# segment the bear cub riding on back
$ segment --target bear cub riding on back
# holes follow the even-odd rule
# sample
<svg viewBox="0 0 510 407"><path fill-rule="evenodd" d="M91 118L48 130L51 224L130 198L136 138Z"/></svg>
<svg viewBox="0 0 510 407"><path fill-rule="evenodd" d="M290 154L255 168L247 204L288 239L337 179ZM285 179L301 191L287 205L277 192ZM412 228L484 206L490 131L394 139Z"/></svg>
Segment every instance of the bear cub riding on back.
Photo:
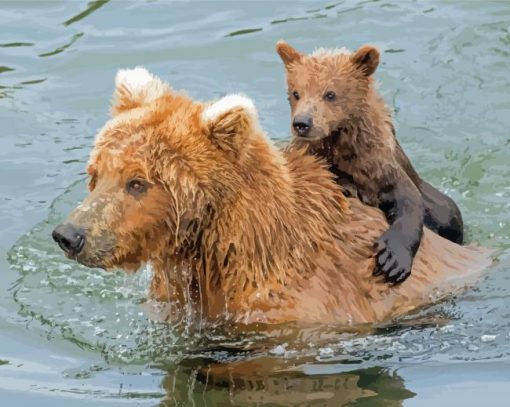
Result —
<svg viewBox="0 0 510 407"><path fill-rule="evenodd" d="M306 147L309 153L324 157L347 195L356 196L368 205L378 207L384 212L390 226L380 238L375 249L377 259L374 275L384 275L385 281L396 284L404 281L411 273L413 260L421 242L424 225L441 236L459 244L463 243L463 222L460 210L453 200L420 178L397 141L390 111L376 90L372 76L380 62L378 49L367 45L353 53L345 49L331 50L320 49L309 55L304 55L282 40L275 47L285 65L289 101L291 105L293 144Z"/></svg>

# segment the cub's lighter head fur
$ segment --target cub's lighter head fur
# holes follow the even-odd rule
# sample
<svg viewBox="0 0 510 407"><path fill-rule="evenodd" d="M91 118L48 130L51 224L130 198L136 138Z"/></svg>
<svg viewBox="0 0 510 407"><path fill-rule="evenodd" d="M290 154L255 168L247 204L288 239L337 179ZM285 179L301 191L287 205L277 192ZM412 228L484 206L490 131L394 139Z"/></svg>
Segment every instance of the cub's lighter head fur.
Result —
<svg viewBox="0 0 510 407"><path fill-rule="evenodd" d="M346 130L358 119L365 114L372 83L371 75L375 72L379 62L379 52L375 47L367 45L353 52L343 48L330 50L321 48L308 55L301 53L284 41L279 41L275 48L285 65L289 101L291 106L293 135L303 140L314 142Z"/></svg>
<svg viewBox="0 0 510 407"><path fill-rule="evenodd" d="M325 58L333 56L342 55L352 55L352 51L346 48L347 47L335 48L327 48L319 47L321 48L317 48L309 55L312 57L316 57L318 58L323 57Z"/></svg>

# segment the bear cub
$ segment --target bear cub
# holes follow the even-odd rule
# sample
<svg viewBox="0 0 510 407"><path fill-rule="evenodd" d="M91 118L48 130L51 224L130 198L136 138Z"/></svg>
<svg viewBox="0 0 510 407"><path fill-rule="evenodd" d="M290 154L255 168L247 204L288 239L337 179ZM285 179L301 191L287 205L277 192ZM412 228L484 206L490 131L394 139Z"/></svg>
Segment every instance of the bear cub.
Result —
<svg viewBox="0 0 510 407"><path fill-rule="evenodd" d="M420 178L397 141L390 110L376 90L372 76L380 62L377 48L367 45L353 53L345 49L331 50L320 49L309 55L304 55L282 40L275 47L285 66L292 121L293 144L307 148L308 152L325 158L347 195L357 197L365 203L380 208L385 214L390 226L377 242L376 251L377 260L373 275L383 275L386 282L397 284L403 282L411 273L413 260L421 241L424 225L441 236L459 244L463 242L463 222L461 213L454 201Z"/></svg>

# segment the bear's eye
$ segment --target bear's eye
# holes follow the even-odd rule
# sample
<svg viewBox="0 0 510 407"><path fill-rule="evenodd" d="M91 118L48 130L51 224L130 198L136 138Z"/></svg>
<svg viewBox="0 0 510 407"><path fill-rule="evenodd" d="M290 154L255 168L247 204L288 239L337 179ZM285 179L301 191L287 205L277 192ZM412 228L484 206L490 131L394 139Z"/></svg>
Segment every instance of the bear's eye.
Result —
<svg viewBox="0 0 510 407"><path fill-rule="evenodd" d="M324 98L329 101L332 101L336 99L336 95L335 92L331 91L329 91L325 93Z"/></svg>
<svg viewBox="0 0 510 407"><path fill-rule="evenodd" d="M137 196L143 193L147 190L147 184L144 180L133 179L128 181L126 185L126 189L128 193L134 196Z"/></svg>
<svg viewBox="0 0 510 407"><path fill-rule="evenodd" d="M299 100L300 98L300 96L298 92L297 91L293 91L293 93L292 94L295 100Z"/></svg>

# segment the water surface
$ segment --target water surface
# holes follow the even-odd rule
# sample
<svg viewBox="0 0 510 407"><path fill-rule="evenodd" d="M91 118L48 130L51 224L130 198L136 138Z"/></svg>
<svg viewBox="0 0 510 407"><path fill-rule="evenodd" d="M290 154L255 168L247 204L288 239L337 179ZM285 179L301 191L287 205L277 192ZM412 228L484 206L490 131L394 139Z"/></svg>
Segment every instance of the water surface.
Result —
<svg viewBox="0 0 510 407"><path fill-rule="evenodd" d="M119 1L98 0L92 1L0 1L0 172L2 180L0 194L0 399L3 404L55 406L82 405L329 405L504 405L510 378L510 210L510 115L510 50L510 4L506 2L459 1L219 2ZM207 100L232 92L244 92L256 101L263 126L277 142L289 136L289 115L281 62L273 49L276 41L283 38L307 53L320 46L356 48L370 42L382 50L382 62L376 75L387 102L395 109L398 137L421 175L454 198L463 212L470 240L497 249L499 260L487 278L474 289L391 326L363 334L343 333L328 326L312 331L274 329L265 335L256 332L226 333L213 329L177 329L149 320L143 310L151 270L144 269L134 276L87 269L67 260L49 238L52 229L86 193L84 167L97 130L107 120L116 69L143 65L197 99Z"/></svg>

